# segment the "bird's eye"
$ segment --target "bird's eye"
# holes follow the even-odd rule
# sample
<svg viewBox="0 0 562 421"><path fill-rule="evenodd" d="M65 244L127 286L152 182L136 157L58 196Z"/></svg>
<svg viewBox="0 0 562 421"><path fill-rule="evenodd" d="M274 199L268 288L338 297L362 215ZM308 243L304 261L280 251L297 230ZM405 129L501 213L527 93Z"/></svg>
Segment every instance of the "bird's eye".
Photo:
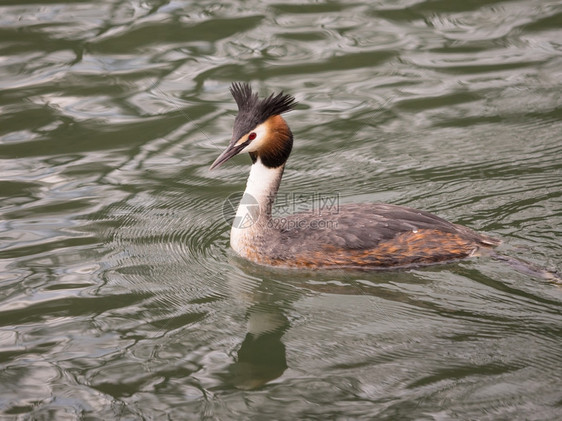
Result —
<svg viewBox="0 0 562 421"><path fill-rule="evenodd" d="M253 132L249 134L248 137L248 138L250 141L255 139L257 135L255 134L257 133Z"/></svg>

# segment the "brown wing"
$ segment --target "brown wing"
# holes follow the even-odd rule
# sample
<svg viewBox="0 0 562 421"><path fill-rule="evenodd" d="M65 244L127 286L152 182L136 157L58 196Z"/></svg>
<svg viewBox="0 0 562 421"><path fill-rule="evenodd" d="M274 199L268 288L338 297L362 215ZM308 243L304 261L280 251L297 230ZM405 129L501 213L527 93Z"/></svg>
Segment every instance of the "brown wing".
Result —
<svg viewBox="0 0 562 421"><path fill-rule="evenodd" d="M421 265L467 257L480 248L493 246L499 244L497 240L479 234L467 228L449 222L430 213L400 206L381 204L353 204L341 206L336 212L321 214L297 214L285 219L286 225L279 234L278 246L273 246L277 251L271 250L270 256L276 256L277 264L302 267L395 267Z"/></svg>

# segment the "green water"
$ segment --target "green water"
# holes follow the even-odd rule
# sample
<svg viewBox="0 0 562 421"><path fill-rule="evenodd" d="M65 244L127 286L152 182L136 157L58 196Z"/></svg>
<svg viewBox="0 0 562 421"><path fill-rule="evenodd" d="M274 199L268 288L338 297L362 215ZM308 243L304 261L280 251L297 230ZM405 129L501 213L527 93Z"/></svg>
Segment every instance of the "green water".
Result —
<svg viewBox="0 0 562 421"><path fill-rule="evenodd" d="M272 271L238 260L229 249L229 226L222 216L225 199L244 188L250 159L239 156L212 173L207 169L229 141L236 107L227 89L232 81L246 81L263 94L281 90L294 95L301 105L286 116L296 140L282 186L282 194L330 194L342 202L387 202L420 208L502 239L501 253L552 271L562 271L562 4L558 1L341 1L291 2L87 1L0 2L0 416L2 420L144 419L231 419L545 420L562 419L562 286L505 262L482 258L419 270L379 273L312 273Z"/></svg>

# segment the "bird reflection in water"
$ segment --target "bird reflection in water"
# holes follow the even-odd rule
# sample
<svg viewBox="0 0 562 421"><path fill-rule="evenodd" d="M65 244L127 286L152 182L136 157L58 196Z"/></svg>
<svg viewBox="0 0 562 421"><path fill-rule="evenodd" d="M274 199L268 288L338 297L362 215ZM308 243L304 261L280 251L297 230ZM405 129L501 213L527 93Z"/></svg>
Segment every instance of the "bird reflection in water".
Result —
<svg viewBox="0 0 562 421"><path fill-rule="evenodd" d="M237 353L237 359L229 368L229 372L233 385L240 389L247 390L258 388L281 376L287 368L286 349L281 339L289 327L289 322L281 308L271 304L257 304L248 309L248 331Z"/></svg>

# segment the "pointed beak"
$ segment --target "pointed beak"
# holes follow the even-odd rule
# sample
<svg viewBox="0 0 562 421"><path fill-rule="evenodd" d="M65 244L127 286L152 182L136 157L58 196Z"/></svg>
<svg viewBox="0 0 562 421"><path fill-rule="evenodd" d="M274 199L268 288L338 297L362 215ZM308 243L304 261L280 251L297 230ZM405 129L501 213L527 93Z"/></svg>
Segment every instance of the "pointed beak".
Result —
<svg viewBox="0 0 562 421"><path fill-rule="evenodd" d="M227 147L227 148L213 163L210 167L210 171L211 170L218 167L231 158L239 153L246 145L247 144L236 145L232 143Z"/></svg>

